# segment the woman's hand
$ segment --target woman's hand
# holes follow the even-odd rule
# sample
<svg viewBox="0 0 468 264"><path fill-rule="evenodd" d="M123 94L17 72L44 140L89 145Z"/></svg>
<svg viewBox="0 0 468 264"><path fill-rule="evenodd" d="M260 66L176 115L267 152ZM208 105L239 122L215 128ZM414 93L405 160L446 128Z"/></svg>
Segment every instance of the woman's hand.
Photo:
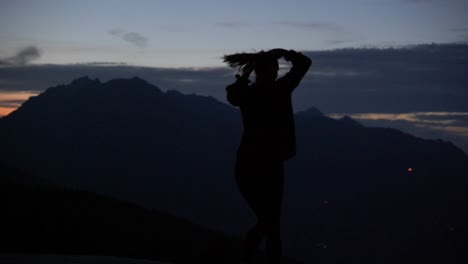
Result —
<svg viewBox="0 0 468 264"><path fill-rule="evenodd" d="M273 49L267 52L272 55L274 58L279 59L282 57L286 56L288 52L287 50L280 48L275 48L277 49Z"/></svg>
<svg viewBox="0 0 468 264"><path fill-rule="evenodd" d="M293 50L290 50L286 52L284 56L284 59L287 61L291 61L293 58L295 56L299 53Z"/></svg>

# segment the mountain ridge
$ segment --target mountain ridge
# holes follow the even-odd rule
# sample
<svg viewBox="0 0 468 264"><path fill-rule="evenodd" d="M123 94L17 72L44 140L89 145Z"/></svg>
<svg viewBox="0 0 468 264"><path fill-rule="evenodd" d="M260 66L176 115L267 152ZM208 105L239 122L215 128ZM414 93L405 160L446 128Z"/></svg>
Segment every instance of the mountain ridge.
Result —
<svg viewBox="0 0 468 264"><path fill-rule="evenodd" d="M0 122L0 142L4 150L0 155L0 160L5 160L49 180L132 201L150 208L154 208L185 217L195 222L236 234L244 230L252 223L253 217L236 189L233 171L236 150L242 131L242 124L238 110L212 98L195 95L185 95L176 91L161 92L156 86L132 79L116 80L102 84L90 79L81 81L84 89L77 89L78 85L63 85L39 95ZM307 112L296 114L297 156L286 164L287 183L285 192L284 227L285 252L308 261L321 258L324 263L332 263L346 259L358 259L363 250L367 252L389 252L392 248L409 247L409 252L401 251L383 262L382 255L367 255L363 263L370 263L377 258L385 264L402 257L415 256L428 260L442 258L448 254L461 255L454 249L446 249L434 257L426 254L427 248L465 241L467 215L458 210L466 203L468 157L459 149L447 142L421 139L394 129L364 127L348 120L336 120L325 116L316 108ZM430 216L440 219L439 224L429 223L424 219ZM440 241L432 245L428 244L434 235ZM460 233L452 234L446 226L456 228ZM349 245L346 237L354 237L355 245ZM399 226L396 230L388 229L396 220ZM324 243L328 246L326 251L321 247L309 246ZM407 238L408 231L418 235ZM376 248L382 244L388 249ZM422 221L428 226L417 225Z"/></svg>

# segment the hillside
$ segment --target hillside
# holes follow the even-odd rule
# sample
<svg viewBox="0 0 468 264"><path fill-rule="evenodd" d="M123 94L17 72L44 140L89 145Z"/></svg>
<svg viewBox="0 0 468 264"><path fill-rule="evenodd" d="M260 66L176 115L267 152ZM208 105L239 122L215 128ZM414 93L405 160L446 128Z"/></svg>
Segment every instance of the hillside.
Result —
<svg viewBox="0 0 468 264"><path fill-rule="evenodd" d="M25 172L1 165L0 205L2 209L1 242L0 253L33 254L50 254L118 256L165 261L176 263L237 263L240 258L240 239L233 237L228 237L221 232L212 230L192 223L188 220L155 210L149 210L131 203L89 192L71 189L64 189L38 182L37 180L25 181ZM11 180L7 183L3 181L6 177ZM29 175L28 179L35 178ZM19 179L18 182L10 179Z"/></svg>

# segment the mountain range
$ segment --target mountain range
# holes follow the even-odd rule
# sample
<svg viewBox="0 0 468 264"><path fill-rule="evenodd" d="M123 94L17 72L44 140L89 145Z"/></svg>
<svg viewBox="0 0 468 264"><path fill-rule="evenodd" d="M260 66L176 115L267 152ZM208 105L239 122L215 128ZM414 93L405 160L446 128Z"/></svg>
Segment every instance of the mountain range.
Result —
<svg viewBox="0 0 468 264"><path fill-rule="evenodd" d="M254 218L236 188L233 173L236 149L242 132L239 110L209 97L183 94L176 91L163 92L157 87L139 78L113 80L104 83L83 76L68 84L49 88L41 94L28 100L14 112L0 120L0 160L19 168L48 182L108 195L190 219L194 222L233 234L242 234L253 222ZM448 141L421 139L394 129L365 127L347 116L339 120L327 117L316 108L295 114L297 137L297 156L286 164L286 184L283 217L284 248L288 254L308 262L331 263L410 263L415 261L433 263L454 263L466 255L468 217L465 209L468 204L468 158L465 153Z"/></svg>

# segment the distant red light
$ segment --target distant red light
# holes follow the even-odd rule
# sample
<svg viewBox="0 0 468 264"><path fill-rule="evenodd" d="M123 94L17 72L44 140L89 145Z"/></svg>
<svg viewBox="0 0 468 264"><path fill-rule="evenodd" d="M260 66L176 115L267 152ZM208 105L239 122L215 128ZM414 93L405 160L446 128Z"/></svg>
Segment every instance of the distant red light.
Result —
<svg viewBox="0 0 468 264"><path fill-rule="evenodd" d="M408 172L412 172L413 170L413 168L409 167L408 170Z"/></svg>

